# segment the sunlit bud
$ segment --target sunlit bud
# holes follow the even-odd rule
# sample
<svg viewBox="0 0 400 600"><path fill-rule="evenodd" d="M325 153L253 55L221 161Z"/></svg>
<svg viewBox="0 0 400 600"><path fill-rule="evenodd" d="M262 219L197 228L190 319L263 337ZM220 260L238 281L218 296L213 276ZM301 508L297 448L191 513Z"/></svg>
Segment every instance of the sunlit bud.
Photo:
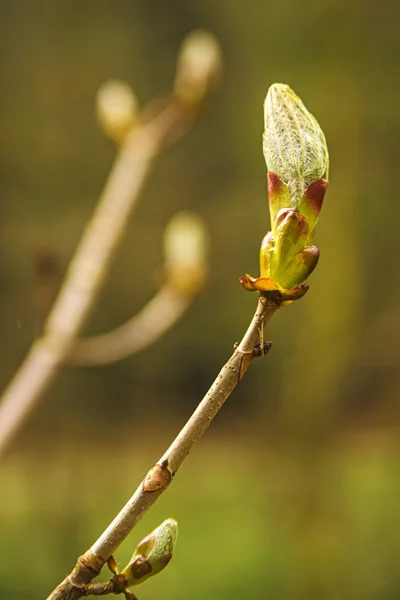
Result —
<svg viewBox="0 0 400 600"><path fill-rule="evenodd" d="M167 565L171 559L176 544L178 532L178 526L177 521L171 518L166 520L158 527L141 541L136 548L131 560L128 565L122 572L126 579L127 583L127 587L137 585L152 576L163 570Z"/></svg>
<svg viewBox="0 0 400 600"><path fill-rule="evenodd" d="M319 258L319 248L310 245L321 208L328 181L329 158L325 137L316 119L308 111L298 96L286 84L275 84L270 87L264 103L265 130L263 137L263 149L268 171L268 192L271 223L271 230L263 239L260 251L260 278L254 278L248 275L240 279L242 286L249 291L257 291L284 305L302 297L308 290L308 285L302 285L315 268Z"/></svg>
<svg viewBox="0 0 400 600"><path fill-rule="evenodd" d="M268 171L276 174L281 181L288 187L291 202L289 206L296 209L308 186L319 179L327 179L329 164L328 152L325 137L316 119L306 108L301 100L287 84L273 84L267 94L264 105L265 130L263 138L263 149Z"/></svg>
<svg viewBox="0 0 400 600"><path fill-rule="evenodd" d="M175 287L185 293L194 293L203 285L207 274L207 260L209 241L207 231L204 222L195 212L183 211L172 217L165 230L164 237L164 245L165 265L168 282Z"/></svg>
<svg viewBox="0 0 400 600"><path fill-rule="evenodd" d="M203 30L194 30L183 41L178 58L174 89L176 95L183 103L189 106L196 106L203 98L205 94L215 81L220 73L222 64L222 56L220 47L218 41L210 32Z"/></svg>
<svg viewBox="0 0 400 600"><path fill-rule="evenodd" d="M99 89L96 98L96 110L99 121L105 133L116 142L120 143L133 124L135 120L137 112L137 100L131 88L127 83L117 80L111 80L104 83Z"/></svg>

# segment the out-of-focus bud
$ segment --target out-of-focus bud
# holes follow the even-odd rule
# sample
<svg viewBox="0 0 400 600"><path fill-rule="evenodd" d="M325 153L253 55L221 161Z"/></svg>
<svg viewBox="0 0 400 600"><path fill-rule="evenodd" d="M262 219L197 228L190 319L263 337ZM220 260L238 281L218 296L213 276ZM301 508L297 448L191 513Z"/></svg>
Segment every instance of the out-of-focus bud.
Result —
<svg viewBox="0 0 400 600"><path fill-rule="evenodd" d="M136 548L131 560L128 565L121 573L126 579L126 586L128 588L141 583L150 577L158 573L164 569L171 559L176 544L178 533L178 525L175 519L169 518L141 541Z"/></svg>
<svg viewBox="0 0 400 600"><path fill-rule="evenodd" d="M327 179L329 166L328 150L324 134L316 119L306 108L301 100L287 84L273 84L267 94L264 106L265 131L263 138L263 149L268 171L275 173L288 188L291 200L291 207L296 209L308 186L319 179Z"/></svg>
<svg viewBox="0 0 400 600"><path fill-rule="evenodd" d="M122 141L133 124L136 118L137 112L137 100L131 88L127 83L117 80L111 80L106 82L99 88L96 98L96 110L99 121L105 133L112 139L118 143Z"/></svg>
<svg viewBox="0 0 400 600"><path fill-rule="evenodd" d="M197 292L204 284L207 274L207 259L209 242L206 228L204 222L195 212L183 211L172 217L165 230L164 237L164 244L165 266L168 283L183 293L191 295Z"/></svg>
<svg viewBox="0 0 400 600"><path fill-rule="evenodd" d="M217 79L221 71L222 61L222 55L219 43L213 34L204 30L194 30L183 41L178 58L174 89L176 95L182 102L190 107L195 107L201 102L204 96Z"/></svg>

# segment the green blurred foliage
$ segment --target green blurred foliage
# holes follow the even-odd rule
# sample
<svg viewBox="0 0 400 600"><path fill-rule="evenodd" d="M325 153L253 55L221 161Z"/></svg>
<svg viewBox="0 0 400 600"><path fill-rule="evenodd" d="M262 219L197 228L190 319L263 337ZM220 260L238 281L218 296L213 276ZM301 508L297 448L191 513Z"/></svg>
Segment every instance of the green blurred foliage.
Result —
<svg viewBox="0 0 400 600"><path fill-rule="evenodd" d="M400 132L398 68L400 7L396 0L242 2L98 0L19 3L0 0L0 64L3 82L0 100L0 179L1 195L0 244L0 383L5 386L36 336L110 167L115 151L97 127L93 100L101 82L118 76L130 82L142 104L170 89L180 40L193 28L207 27L220 38L225 58L225 76L191 133L161 156L143 193L87 332L101 332L120 324L142 306L158 287L163 228L177 209L197 209L209 225L212 243L210 284L186 316L152 348L117 365L95 369L66 369L18 438L1 471L0 597L42 599L108 524L199 401L252 316L255 298L241 289L237 278L245 272L257 273L259 244L268 227L265 170L261 149L263 99L271 82L288 82L317 117L327 137L331 159L331 179L315 241L322 251L307 297L277 314L267 334L276 344L266 360L257 360L209 432L192 454L171 487L118 552L117 560L125 565L138 540L169 515L179 519L180 535L173 562L161 575L137 590L140 599L218 598L337 599L392 600L400 595L399 449L400 322L399 313L397 168Z"/></svg>

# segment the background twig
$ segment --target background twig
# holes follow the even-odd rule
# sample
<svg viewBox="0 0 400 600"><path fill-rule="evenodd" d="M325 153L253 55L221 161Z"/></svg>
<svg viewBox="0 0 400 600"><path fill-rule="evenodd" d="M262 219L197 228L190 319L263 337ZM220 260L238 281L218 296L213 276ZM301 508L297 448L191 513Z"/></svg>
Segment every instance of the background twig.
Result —
<svg viewBox="0 0 400 600"><path fill-rule="evenodd" d="M33 344L25 360L5 391L0 406L0 455L4 453L10 441L55 377L87 319L98 296L128 219L133 210L154 159L161 149L167 137L175 127L187 121L188 114L184 106L173 98L163 110L149 122L136 125L127 136L118 154L94 214L85 231L70 265L67 276L44 328L43 336Z"/></svg>
<svg viewBox="0 0 400 600"><path fill-rule="evenodd" d="M194 31L184 40L178 59L173 93L162 107L152 103L141 118L132 118L136 100L126 87L114 83L103 91L98 96L98 112L104 128L116 140L121 141L120 149L93 216L88 224L71 263L65 280L51 312L45 324L43 336L33 344L25 360L4 393L0 409L0 456L42 395L52 382L82 329L98 296L128 219L135 205L154 159L166 142L175 140L182 135L196 115L200 104L213 82L220 66L220 53L218 43L209 32Z"/></svg>
<svg viewBox="0 0 400 600"><path fill-rule="evenodd" d="M75 341L68 357L68 363L81 366L106 364L117 361L144 349L161 337L185 312L204 285L208 271L206 258L208 246L208 236L202 220L195 212L183 211L173 215L165 230L164 237L164 275L165 281L156 295L137 314L122 325L104 334Z"/></svg>

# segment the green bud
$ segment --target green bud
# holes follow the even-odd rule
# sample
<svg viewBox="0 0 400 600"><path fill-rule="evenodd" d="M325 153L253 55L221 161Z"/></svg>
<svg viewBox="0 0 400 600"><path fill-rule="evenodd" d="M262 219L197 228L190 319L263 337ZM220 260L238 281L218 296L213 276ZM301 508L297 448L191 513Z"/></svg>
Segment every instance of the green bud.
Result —
<svg viewBox="0 0 400 600"><path fill-rule="evenodd" d="M127 587L131 587L140 583L163 570L167 565L171 559L176 544L178 532L178 526L177 521L171 518L166 520L158 527L141 541L136 548L131 560L122 572L127 581Z"/></svg>
<svg viewBox="0 0 400 600"><path fill-rule="evenodd" d="M265 100L264 107L265 131L263 138L263 149L268 171L275 173L288 188L291 201L290 206L296 209L308 186L317 180L328 176L329 161L326 140L321 128L315 118L306 108L303 103L290 87L284 84L275 84L270 87Z"/></svg>
<svg viewBox="0 0 400 600"><path fill-rule="evenodd" d="M247 275L240 280L246 290L269 294L276 299L278 292L281 303L285 304L301 297L306 293L308 286L301 285L313 271L318 261L319 249L310 245L321 208L328 181L329 158L325 137L317 121L288 85L275 84L270 87L264 105L265 130L263 138L263 149L268 171L268 192L271 222L271 231L264 237L260 251L260 277L255 279Z"/></svg>

